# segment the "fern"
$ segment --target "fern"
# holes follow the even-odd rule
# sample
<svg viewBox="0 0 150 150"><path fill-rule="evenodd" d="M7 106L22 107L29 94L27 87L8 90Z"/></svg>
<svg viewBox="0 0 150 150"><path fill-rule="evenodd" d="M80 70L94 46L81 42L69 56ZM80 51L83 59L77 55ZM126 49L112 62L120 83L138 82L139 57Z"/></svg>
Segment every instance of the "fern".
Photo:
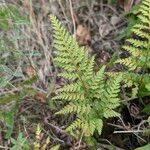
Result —
<svg viewBox="0 0 150 150"><path fill-rule="evenodd" d="M124 72L120 72L114 73L111 72L108 74L114 77L119 76L117 75L122 74L123 80L124 78L125 85L129 87L136 87L132 89L132 98L133 96L135 97L138 93L139 95L140 96L144 96L148 94L150 92L146 92L146 86L150 81L150 75L147 73L150 68L150 1L148 0L143 0L139 10L138 23L133 26L131 31L135 35L131 38L126 40L127 41L126 45L123 46L123 49L129 53L130 55L129 57L122 59L117 60L115 63L119 63L126 66L128 69L128 70ZM139 73L135 73L138 72L135 70L138 70Z"/></svg>
<svg viewBox="0 0 150 150"><path fill-rule="evenodd" d="M127 43L124 47L123 45L123 49L129 52L130 53L130 57L122 59L116 61L116 63L119 63L124 65L128 67L128 69L133 71L134 70L137 68L148 69L150 69L150 1L148 0L143 0L143 2L139 10L139 17L138 15L139 20L137 24L134 25L131 31L135 34L136 38L134 38L134 37L127 40L128 44Z"/></svg>
<svg viewBox="0 0 150 150"><path fill-rule="evenodd" d="M42 130L40 126L40 124L38 124L37 127L35 135L35 140L33 144L34 150L44 150L48 149L48 148L51 143L50 139L48 136L44 142L44 144L42 144L41 140ZM50 150L59 150L60 146L60 145L57 144L57 145L51 147Z"/></svg>
<svg viewBox="0 0 150 150"><path fill-rule="evenodd" d="M120 86L119 84L121 80L121 76L120 75L116 78L107 79L107 77L105 74L105 66L101 67L96 73L94 70L94 57L89 57L88 53L84 48L79 46L73 37L69 35L69 33L62 27L60 22L56 18L55 16L51 15L50 18L54 32L54 46L56 50L54 51L55 55L55 61L58 67L62 68L62 73L59 74L59 76L71 81L62 87L63 88L58 89L58 95L53 98L54 99L62 100L68 104L65 106L58 112L55 114L68 114L72 113L76 114L76 119L66 130L70 132L78 131L76 129L81 129L85 136L89 136L93 135L94 131L98 131L100 135L102 130L103 124L103 118L115 117L119 115L114 109L119 106L119 102L118 95Z"/></svg>

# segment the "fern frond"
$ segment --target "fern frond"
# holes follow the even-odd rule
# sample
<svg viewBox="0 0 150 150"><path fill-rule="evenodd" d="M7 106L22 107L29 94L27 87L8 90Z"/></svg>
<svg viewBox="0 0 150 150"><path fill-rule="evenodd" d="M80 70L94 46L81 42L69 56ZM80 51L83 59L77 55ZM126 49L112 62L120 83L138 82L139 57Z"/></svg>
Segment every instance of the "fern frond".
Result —
<svg viewBox="0 0 150 150"><path fill-rule="evenodd" d="M145 32L140 29L136 28L133 28L131 31L138 36L142 38L144 38L149 39L150 37L150 35L149 34Z"/></svg>
<svg viewBox="0 0 150 150"><path fill-rule="evenodd" d="M96 128L96 124L95 120L89 120L89 122L87 124L88 130L86 132L87 135L85 136L93 135L94 132Z"/></svg>
<svg viewBox="0 0 150 150"><path fill-rule="evenodd" d="M141 52L140 54L140 49L138 48L133 47L128 45L124 45L122 48L127 51L132 55L135 57L136 57L140 56Z"/></svg>
<svg viewBox="0 0 150 150"><path fill-rule="evenodd" d="M76 80L78 78L78 74L77 73L67 72L63 72L58 74L59 77L63 77L65 79L72 80Z"/></svg>
<svg viewBox="0 0 150 150"><path fill-rule="evenodd" d="M84 48L80 48L79 46L73 37L69 35L69 34L61 25L59 21L55 17L51 15L50 18L51 18L52 26L55 32L54 33L54 39L55 37L54 44L56 46L54 46L57 50L58 51L54 54L58 54L57 55L54 60L56 61L57 65L63 69L68 73L68 72L73 74L75 73L76 75L76 72L81 75L82 73L87 71L87 65L89 65L90 60L88 55ZM66 53L68 54L65 54ZM79 79L79 76L78 77Z"/></svg>
<svg viewBox="0 0 150 150"><path fill-rule="evenodd" d="M143 15L139 15L138 17L143 24L148 24L149 18L147 18L147 17Z"/></svg>
<svg viewBox="0 0 150 150"><path fill-rule="evenodd" d="M92 78L93 76L93 70L95 61L94 63L94 61L95 57L93 56L89 62L87 61L87 65L85 66L84 67L81 63L81 67L80 65L81 69L82 67L86 69L83 69L87 71L83 72L84 76L87 80ZM86 63L82 63L84 64L86 64Z"/></svg>
<svg viewBox="0 0 150 150"><path fill-rule="evenodd" d="M96 128L99 134L101 134L103 125L103 121L101 119L97 119L89 120L88 122L83 119L83 120L78 119L74 121L66 130L66 131L70 131L71 132L76 129L79 128L77 129L82 129L82 130L85 134L85 136L88 136L93 135L93 134Z"/></svg>
<svg viewBox="0 0 150 150"><path fill-rule="evenodd" d="M104 117L107 118L119 116L120 114L111 109L105 109L104 113Z"/></svg>
<svg viewBox="0 0 150 150"><path fill-rule="evenodd" d="M120 75L122 75L124 86L122 87L130 87L130 89L132 88L131 96L130 98L136 97L139 93L140 92L139 89L140 91L139 87L142 87L143 90L145 88L146 90L146 86L150 81L150 76L147 72L147 74L139 74L132 72L109 72L106 74L109 74L107 75L115 78L119 76ZM109 108L111 108L111 104L110 106L108 105Z"/></svg>
<svg viewBox="0 0 150 150"><path fill-rule="evenodd" d="M91 108L90 105L85 106L87 105L78 105L71 103L68 105L67 105L55 114L61 114L74 113L74 112L82 114L85 113L89 113Z"/></svg>
<svg viewBox="0 0 150 150"><path fill-rule="evenodd" d="M142 47L147 48L148 46L148 45L147 41L143 41L136 39L127 39L126 41L130 43L135 47Z"/></svg>
<svg viewBox="0 0 150 150"><path fill-rule="evenodd" d="M130 30L136 35L136 37L128 39L127 38L127 43L128 41L129 45L125 45L123 48L129 52L132 55L127 58L117 61L116 62L124 65L128 67L130 71L131 70L134 70L139 67L140 68L146 68L146 69L150 68L150 31L150 1L148 0L143 0L140 7L139 11L139 15L138 16L139 20L137 24L133 26L134 27Z"/></svg>
<svg viewBox="0 0 150 150"><path fill-rule="evenodd" d="M103 125L103 121L100 119L96 119L94 120L96 127L97 130L99 134L100 136L102 131Z"/></svg>
<svg viewBox="0 0 150 150"><path fill-rule="evenodd" d="M83 101L85 98L84 93L79 92L81 93L77 92L79 93L75 93L71 92L73 93L69 92L64 92L60 93L57 97L56 95L53 99L55 100L56 99L61 99L69 101L73 101L71 100L75 101L79 101L77 100Z"/></svg>
<svg viewBox="0 0 150 150"><path fill-rule="evenodd" d="M120 80L118 76L116 79L112 78L107 83L107 77L105 77L105 66L101 67L96 73L94 70L94 61L95 57L90 57L87 51L83 47L79 47L77 43L74 38L70 36L67 32L60 24L56 17L51 16L52 24L54 31L54 39L55 37L54 44L56 49L55 56L56 54L55 60L57 65L61 68L63 72L58 75L71 81L58 90L58 94L53 99L65 100L68 104L66 105L59 111L55 114L68 114L72 113L76 114L77 118L66 130L70 132L75 132L78 128L82 130L85 136L93 135L96 130L100 134L102 129L103 123L102 119L106 116L108 117L117 116L114 112L113 109L119 106L119 101L118 96L120 85L119 87ZM108 113L105 113L108 115L103 115L106 108ZM109 108L111 111L108 112ZM112 112L112 114L108 114Z"/></svg>
<svg viewBox="0 0 150 150"><path fill-rule="evenodd" d="M102 85L103 87L103 84L100 83L103 83L104 79L104 74L105 66L103 66L95 75L92 80L92 83L91 88L95 90L96 89L97 89Z"/></svg>
<svg viewBox="0 0 150 150"><path fill-rule="evenodd" d="M120 90L119 91L120 85L120 83L122 79L122 76L121 75L119 76L118 77L109 79L106 84L106 89L105 87L106 90L104 92L104 97L105 95L104 102L106 103L110 103L108 102L113 103L119 103L119 99L117 97Z"/></svg>
<svg viewBox="0 0 150 150"><path fill-rule="evenodd" d="M135 24L134 27L135 28L143 30L148 30L150 28L146 25L140 24Z"/></svg>
<svg viewBox="0 0 150 150"><path fill-rule="evenodd" d="M128 57L130 58L121 59L116 61L116 63L120 63L126 66L128 66L129 70L135 70L137 66L137 64L135 60L134 61L132 57Z"/></svg>
<svg viewBox="0 0 150 150"><path fill-rule="evenodd" d="M149 0L145 0L141 2L146 6L150 7L149 4Z"/></svg>
<svg viewBox="0 0 150 150"><path fill-rule="evenodd" d="M62 88L57 90L59 91L57 92L76 92L76 93L81 91L81 87L80 83L72 83L67 85L66 85Z"/></svg>
<svg viewBox="0 0 150 150"><path fill-rule="evenodd" d="M103 66L94 76L92 80L92 85L91 83L90 87L94 92L95 97L100 98L102 97L102 93L104 92L104 83L105 85L104 78L104 74L105 66Z"/></svg>
<svg viewBox="0 0 150 150"><path fill-rule="evenodd" d="M129 69L129 71L120 73L123 75L125 86L132 87L133 87L132 92L132 96L136 96L134 95L138 94L138 88L139 86L142 87L146 86L147 82L147 77L143 74L149 70L150 68L150 1L148 0L143 0L140 7L139 12L138 19L139 17L138 23L134 25L132 29L131 30L135 36L131 38L126 40L127 42L127 43L124 47L123 45L123 49L129 52L130 56L127 58L117 60L116 63L119 63L125 66ZM142 75L130 71L135 71L137 68L141 70L143 72Z"/></svg>
<svg viewBox="0 0 150 150"><path fill-rule="evenodd" d="M78 118L78 119L75 120L70 126L66 128L66 131L71 132L74 130L78 128L81 128L83 125L83 121L82 120Z"/></svg>

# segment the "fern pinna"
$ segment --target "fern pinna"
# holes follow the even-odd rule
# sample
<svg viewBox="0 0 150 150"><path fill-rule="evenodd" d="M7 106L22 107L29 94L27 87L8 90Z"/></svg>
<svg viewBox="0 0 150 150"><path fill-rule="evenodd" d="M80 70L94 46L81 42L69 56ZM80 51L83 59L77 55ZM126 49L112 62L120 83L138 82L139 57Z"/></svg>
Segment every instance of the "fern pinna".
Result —
<svg viewBox="0 0 150 150"><path fill-rule="evenodd" d="M114 78L107 79L105 75L105 66L101 67L98 72L94 72L94 56L90 58L84 47L80 47L73 37L69 35L69 33L62 27L60 22L56 18L56 17L50 14L50 18L54 32L54 41L55 53L56 57L54 59L58 67L62 68L62 73L59 73L59 76L71 81L62 88L58 89L58 95L53 98L56 99L63 100L68 103L68 104L58 112L55 114L61 114L76 113L76 119L66 130L70 132L77 131L76 129L82 129L84 136L91 136L96 130L100 135L102 130L103 122L103 118L106 118L118 116L118 113L113 110L119 106L119 102L118 95L120 86L121 76Z"/></svg>
<svg viewBox="0 0 150 150"><path fill-rule="evenodd" d="M150 76L148 72L149 72L150 68L150 0L143 0L140 7L138 11L138 23L133 26L131 31L133 32L133 37L129 39L127 39L127 41L126 45L123 46L123 49L129 52L130 56L126 58L117 60L116 63L119 63L126 66L129 69L125 72L120 72L116 74L122 74L125 82L127 86L136 86L140 88L139 90L145 88L150 81Z"/></svg>

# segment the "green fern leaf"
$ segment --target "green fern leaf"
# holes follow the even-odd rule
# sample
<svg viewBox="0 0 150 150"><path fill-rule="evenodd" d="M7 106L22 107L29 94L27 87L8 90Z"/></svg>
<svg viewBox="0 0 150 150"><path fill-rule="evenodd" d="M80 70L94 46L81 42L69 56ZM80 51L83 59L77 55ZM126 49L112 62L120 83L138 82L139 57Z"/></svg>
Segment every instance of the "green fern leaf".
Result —
<svg viewBox="0 0 150 150"><path fill-rule="evenodd" d="M73 37L69 35L65 29L61 26L58 20L54 16L50 16L52 24L54 31L54 35L55 41L54 39L55 55L55 60L57 65L62 69L62 73L59 73L59 76L71 81L65 85L61 88L57 90L58 95L56 95L53 99L65 100L68 103L61 110L56 113L57 115L62 114L69 114L71 113L76 114L77 119L69 126L66 130L72 133L78 130L82 130L85 136L89 136L93 135L96 130L100 135L101 133L103 124L102 119L107 116L107 118L112 117L118 115L112 110L119 106L119 100L118 95L119 91L121 78L117 77L116 79L112 78L107 81L107 77L105 75L105 66L101 67L96 73L94 70L94 63L95 56L89 57L88 52L84 48L79 46ZM105 113L105 109L107 112Z"/></svg>

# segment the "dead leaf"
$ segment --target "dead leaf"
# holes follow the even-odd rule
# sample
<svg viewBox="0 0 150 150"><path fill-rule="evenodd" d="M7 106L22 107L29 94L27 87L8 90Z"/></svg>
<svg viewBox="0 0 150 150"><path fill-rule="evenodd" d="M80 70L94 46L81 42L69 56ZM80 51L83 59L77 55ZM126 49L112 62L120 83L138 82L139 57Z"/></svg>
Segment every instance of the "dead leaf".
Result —
<svg viewBox="0 0 150 150"><path fill-rule="evenodd" d="M34 96L34 99L39 101L43 103L46 103L47 101L47 99L46 94L42 93L43 92L39 92L35 94L37 95Z"/></svg>
<svg viewBox="0 0 150 150"><path fill-rule="evenodd" d="M90 45L91 41L91 36L89 31L84 27L80 24L77 26L77 29L76 34L77 40L80 46L86 46Z"/></svg>
<svg viewBox="0 0 150 150"><path fill-rule="evenodd" d="M34 77L36 75L36 71L35 70L32 66L28 66L26 69L26 72L29 77L30 78Z"/></svg>

